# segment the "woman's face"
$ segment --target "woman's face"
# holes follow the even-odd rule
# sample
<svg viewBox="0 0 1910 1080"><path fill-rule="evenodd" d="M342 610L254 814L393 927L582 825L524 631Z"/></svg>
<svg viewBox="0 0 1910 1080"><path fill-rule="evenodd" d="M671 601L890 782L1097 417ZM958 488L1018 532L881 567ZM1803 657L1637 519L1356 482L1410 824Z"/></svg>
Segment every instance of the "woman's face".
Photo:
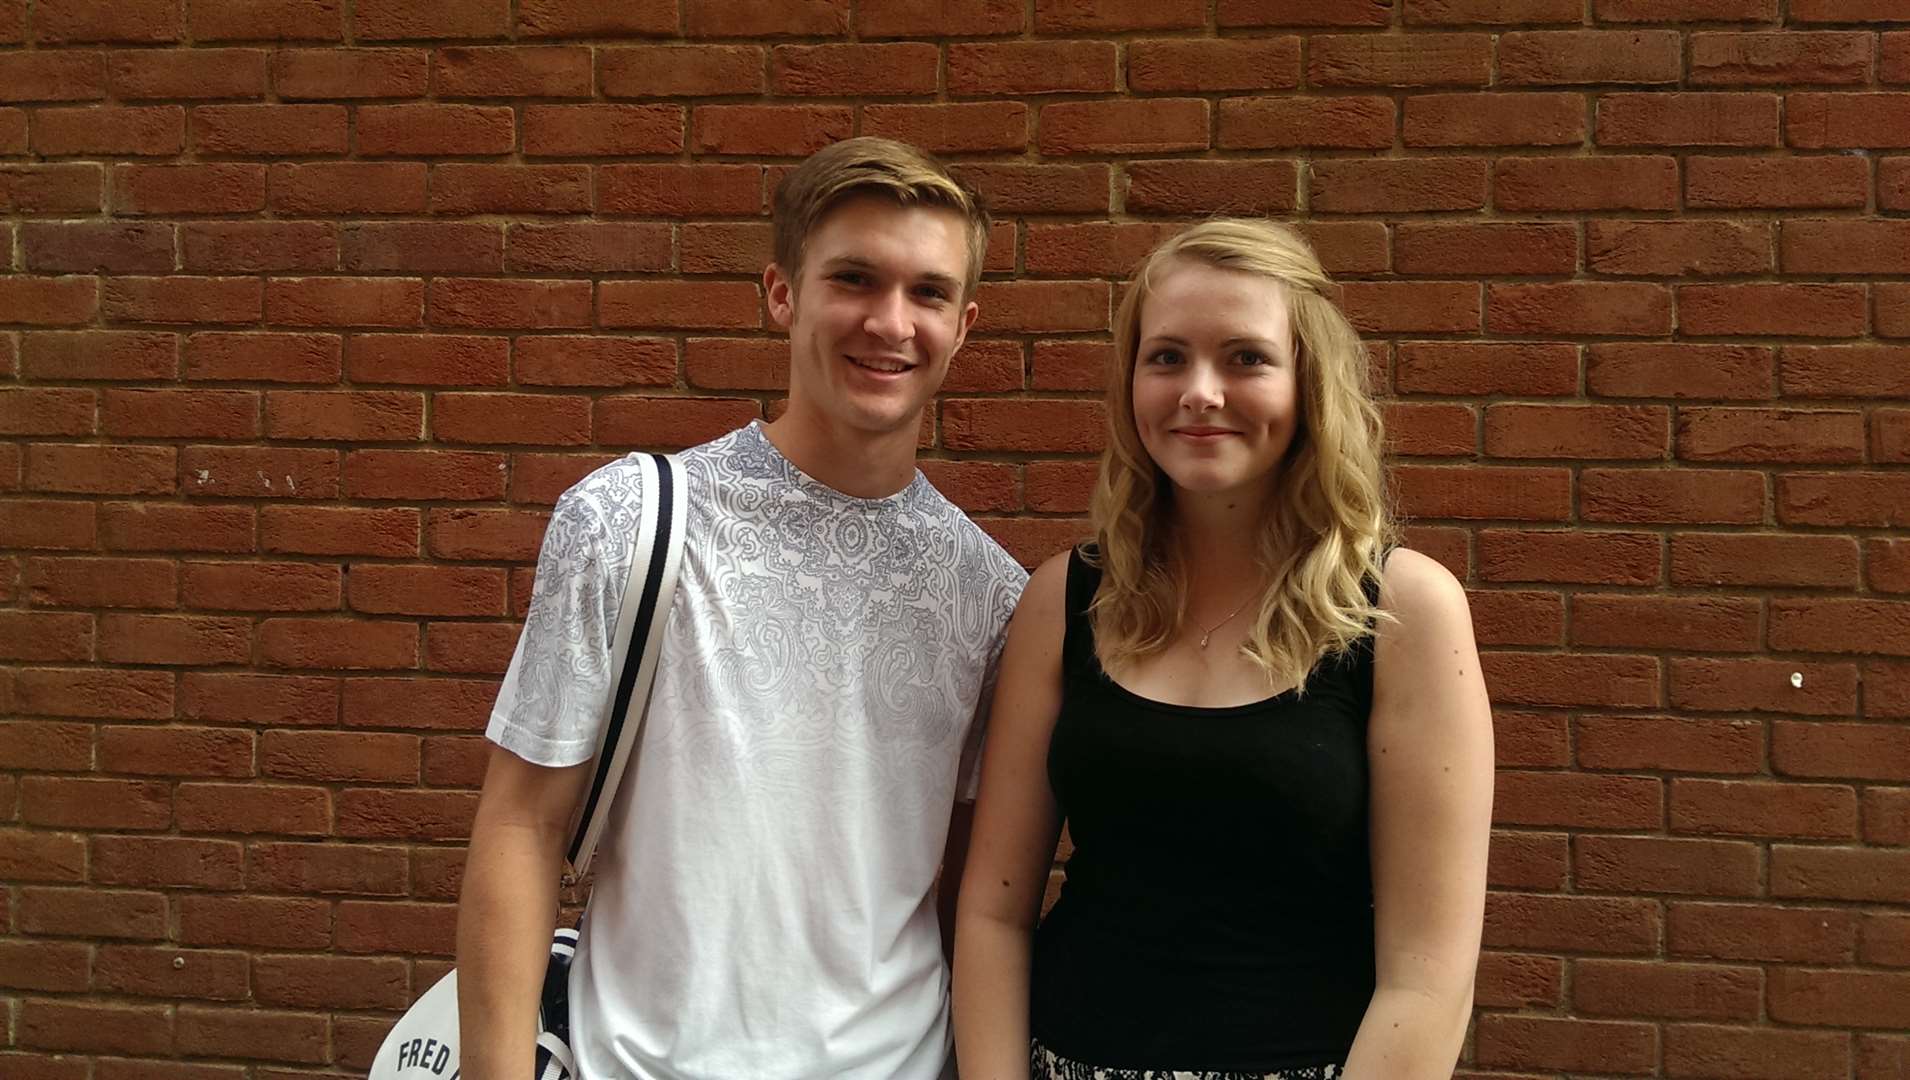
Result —
<svg viewBox="0 0 1910 1080"><path fill-rule="evenodd" d="M1177 258L1163 268L1140 313L1139 342L1131 394L1137 430L1149 455L1178 488L1197 495L1264 491L1292 442L1298 422L1297 375L1292 330L1284 287L1274 279Z"/></svg>

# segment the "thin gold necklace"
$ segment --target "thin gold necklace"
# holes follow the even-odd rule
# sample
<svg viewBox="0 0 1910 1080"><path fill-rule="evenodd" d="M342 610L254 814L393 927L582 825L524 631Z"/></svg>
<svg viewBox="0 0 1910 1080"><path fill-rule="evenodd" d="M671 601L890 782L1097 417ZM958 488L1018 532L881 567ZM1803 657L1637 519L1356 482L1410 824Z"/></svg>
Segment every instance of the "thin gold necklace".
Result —
<svg viewBox="0 0 1910 1080"><path fill-rule="evenodd" d="M1207 628L1202 634L1198 643L1198 647L1203 650L1207 647L1212 634L1218 629L1230 621L1243 610L1252 599L1251 595L1220 621Z"/></svg>

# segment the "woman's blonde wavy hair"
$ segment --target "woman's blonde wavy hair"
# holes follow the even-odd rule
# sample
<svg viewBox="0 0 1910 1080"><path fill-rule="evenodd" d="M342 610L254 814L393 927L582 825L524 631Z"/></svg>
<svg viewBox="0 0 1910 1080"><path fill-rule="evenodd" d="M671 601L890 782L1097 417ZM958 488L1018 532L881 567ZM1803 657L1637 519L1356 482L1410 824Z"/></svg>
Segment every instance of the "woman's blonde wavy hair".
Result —
<svg viewBox="0 0 1910 1080"><path fill-rule="evenodd" d="M1308 243L1291 228L1260 220L1218 219L1196 224L1162 243L1142 261L1118 311L1108 391L1109 436L1090 510L1096 538L1088 555L1104 572L1090 615L1101 665L1116 677L1138 659L1163 649L1186 620L1187 567L1172 534L1173 485L1146 452L1135 423L1132 392L1143 308L1158 279L1177 262L1195 262L1265 277L1281 284L1294 334L1299 422L1284 460L1268 481L1277 489L1259 533L1258 560L1270 583L1241 650L1265 672L1271 686L1304 688L1307 676L1322 659L1343 651L1367 633L1372 620L1384 618L1361 585L1375 575L1395 532L1382 480L1382 421L1371 394L1367 355L1353 327L1328 295L1335 289Z"/></svg>

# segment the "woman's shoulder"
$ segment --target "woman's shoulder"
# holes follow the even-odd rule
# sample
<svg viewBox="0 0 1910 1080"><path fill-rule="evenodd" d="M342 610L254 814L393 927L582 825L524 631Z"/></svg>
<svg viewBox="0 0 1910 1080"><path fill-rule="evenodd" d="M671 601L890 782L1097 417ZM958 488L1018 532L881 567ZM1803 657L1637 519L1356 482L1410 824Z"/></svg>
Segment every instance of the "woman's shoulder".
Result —
<svg viewBox="0 0 1910 1080"><path fill-rule="evenodd" d="M1396 633L1443 632L1449 630L1471 632L1465 589L1445 565L1425 554L1409 548L1400 547L1388 552L1380 578L1380 607L1392 616Z"/></svg>

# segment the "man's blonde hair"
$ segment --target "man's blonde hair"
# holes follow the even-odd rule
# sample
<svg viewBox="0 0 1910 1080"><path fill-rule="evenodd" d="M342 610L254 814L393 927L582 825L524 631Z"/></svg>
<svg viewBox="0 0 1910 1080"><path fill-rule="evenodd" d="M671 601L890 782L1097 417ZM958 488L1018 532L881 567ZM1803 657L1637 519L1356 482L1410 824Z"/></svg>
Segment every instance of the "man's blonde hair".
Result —
<svg viewBox="0 0 1910 1080"><path fill-rule="evenodd" d="M811 155L783 180L775 193L773 207L773 258L793 282L799 277L807 238L819 222L840 203L855 196L872 195L889 199L904 207L923 206L949 209L963 217L967 227L968 268L964 279L964 300L973 294L979 281L986 250L990 217L978 194L954 177L942 162L914 146L885 138L866 136L840 141Z"/></svg>

